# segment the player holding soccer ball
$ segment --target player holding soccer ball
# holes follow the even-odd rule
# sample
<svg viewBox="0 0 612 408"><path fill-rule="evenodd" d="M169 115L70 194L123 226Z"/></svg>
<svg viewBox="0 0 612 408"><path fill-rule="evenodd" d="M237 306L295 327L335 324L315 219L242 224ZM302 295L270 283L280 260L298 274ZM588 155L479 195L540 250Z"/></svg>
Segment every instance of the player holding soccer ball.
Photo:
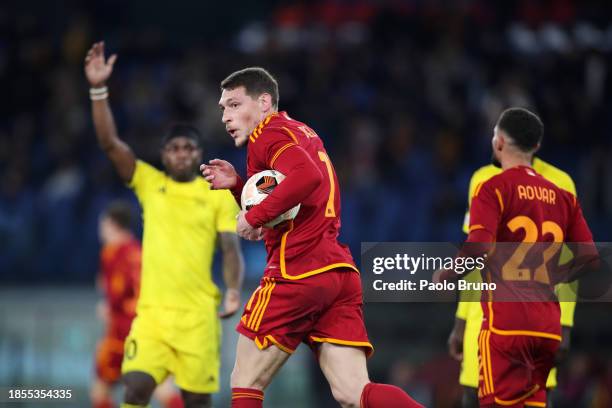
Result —
<svg viewBox="0 0 612 408"><path fill-rule="evenodd" d="M374 350L368 339L362 313L362 292L360 278L349 250L337 241L340 225L340 199L337 177L322 141L312 129L277 110L279 97L277 81L263 68L247 68L233 73L221 82L222 94L219 103L223 113L223 123L238 148L247 144L247 172L249 177L266 170L276 170L286 176L261 203L239 214L237 232L243 238L253 240L264 238L268 256L263 278L247 304L237 330L240 334L237 349L235 366L231 378L233 408L262 407L265 389L277 372L302 341L307 343L316 354L322 370L329 383L334 397L342 407L385 408L421 407L399 388L390 385L370 383L365 358ZM244 183L229 162L213 159L208 165L201 166L201 170L214 189L230 189L239 202ZM272 228L261 227L300 203L296 218Z"/></svg>

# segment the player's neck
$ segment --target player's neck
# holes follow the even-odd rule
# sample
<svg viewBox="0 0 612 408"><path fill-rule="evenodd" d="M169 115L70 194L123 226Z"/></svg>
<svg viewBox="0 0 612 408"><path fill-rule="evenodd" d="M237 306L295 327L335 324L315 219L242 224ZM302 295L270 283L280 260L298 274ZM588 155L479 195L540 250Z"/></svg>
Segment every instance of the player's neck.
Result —
<svg viewBox="0 0 612 408"><path fill-rule="evenodd" d="M114 232L107 237L105 244L107 245L118 246L130 241L132 238L132 234L128 232L120 231L116 231L118 232Z"/></svg>
<svg viewBox="0 0 612 408"><path fill-rule="evenodd" d="M254 127L254 129L261 123L265 121L268 117L276 113L278 113L278 110L276 109L270 109L270 110L263 112L259 115L258 120Z"/></svg>
<svg viewBox="0 0 612 408"><path fill-rule="evenodd" d="M532 159L530 158L519 156L511 156L504 158L501 163L502 165L502 169L505 170L516 167L523 166L528 167L532 167Z"/></svg>
<svg viewBox="0 0 612 408"><path fill-rule="evenodd" d="M189 175L184 177L179 177L171 175L170 174L170 178L174 181L178 183L186 183L191 182L196 179L198 175L194 173L194 174Z"/></svg>

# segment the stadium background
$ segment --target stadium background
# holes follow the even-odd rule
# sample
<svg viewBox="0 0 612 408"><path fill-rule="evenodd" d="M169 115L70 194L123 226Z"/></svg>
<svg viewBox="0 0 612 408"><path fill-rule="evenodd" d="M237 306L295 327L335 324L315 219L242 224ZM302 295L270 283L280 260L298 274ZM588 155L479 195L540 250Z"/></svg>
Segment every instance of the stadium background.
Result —
<svg viewBox="0 0 612 408"><path fill-rule="evenodd" d="M233 70L250 65L262 65L276 75L280 83L282 109L313 127L323 138L341 179L343 236L358 258L360 241L460 241L470 173L489 161L492 126L502 107L517 105L534 108L543 118L547 132L540 157L567 171L574 179L596 241L612 241L612 99L610 75L612 46L612 6L604 1L519 1L515 2L463 1L335 1L181 2L142 1L27 1L0 3L0 217L0 385L63 385L75 389L78 398L84 398L92 371L93 347L102 327L95 319L95 278L98 262L97 216L110 199L127 198L138 207L95 142L82 63L91 42L105 39L107 51L120 54L110 84L111 102L120 133L141 158L159 165L159 142L164 127L176 120L195 122L206 137L205 158L226 157L244 172L244 151L235 150L220 121L218 82ZM456 400L458 364L447 358L445 343L453 321L454 304L367 304L364 311L377 352L370 362L373 379L403 386L427 406L451 407ZM561 386L555 397L559 407L612 407L612 329L609 304L579 305L577 309L571 354L561 369ZM303 349L268 393L270 406L331 406L331 396L313 359ZM248 292L255 286L263 264L263 245L244 243ZM225 324L224 376L227 381L232 360L235 319ZM227 387L216 399L218 407L227 401Z"/></svg>

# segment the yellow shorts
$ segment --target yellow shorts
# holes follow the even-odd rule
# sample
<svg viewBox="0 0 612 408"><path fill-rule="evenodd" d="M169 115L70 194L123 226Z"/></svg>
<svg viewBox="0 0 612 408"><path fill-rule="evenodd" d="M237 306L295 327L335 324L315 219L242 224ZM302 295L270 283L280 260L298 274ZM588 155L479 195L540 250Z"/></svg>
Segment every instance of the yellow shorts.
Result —
<svg viewBox="0 0 612 408"><path fill-rule="evenodd" d="M478 388L479 378L478 351L478 337L481 326L481 321L479 320L472 322L469 318L466 322L466 326L464 334L463 351L463 360L461 365L461 369L459 381L461 385L474 388ZM548 388L555 388L557 385L556 368L553 368L548 375L546 386Z"/></svg>
<svg viewBox="0 0 612 408"><path fill-rule="evenodd" d="M134 371L142 371L152 376L159 385L169 374L173 374L177 386L183 390L196 393L213 393L219 391L220 349L221 327L217 312L216 302L211 299L211 307L203 311L196 311L158 307L139 307L137 315L132 324L130 332L125 342L125 351L122 366L122 374Z"/></svg>

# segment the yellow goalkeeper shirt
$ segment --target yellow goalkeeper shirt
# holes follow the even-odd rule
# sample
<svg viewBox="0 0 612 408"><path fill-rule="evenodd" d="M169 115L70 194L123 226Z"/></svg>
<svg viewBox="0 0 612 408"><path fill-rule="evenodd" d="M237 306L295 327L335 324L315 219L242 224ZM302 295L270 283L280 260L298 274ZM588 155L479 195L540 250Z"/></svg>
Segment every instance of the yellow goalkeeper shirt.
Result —
<svg viewBox="0 0 612 408"><path fill-rule="evenodd" d="M211 271L217 236L219 232L235 232L238 207L229 190L211 190L208 183L200 176L189 182L176 182L165 173L138 159L135 172L129 186L135 193L142 207L143 231L141 285L138 307L150 306L196 310L204 308L211 297L219 301L220 293L213 281Z"/></svg>

